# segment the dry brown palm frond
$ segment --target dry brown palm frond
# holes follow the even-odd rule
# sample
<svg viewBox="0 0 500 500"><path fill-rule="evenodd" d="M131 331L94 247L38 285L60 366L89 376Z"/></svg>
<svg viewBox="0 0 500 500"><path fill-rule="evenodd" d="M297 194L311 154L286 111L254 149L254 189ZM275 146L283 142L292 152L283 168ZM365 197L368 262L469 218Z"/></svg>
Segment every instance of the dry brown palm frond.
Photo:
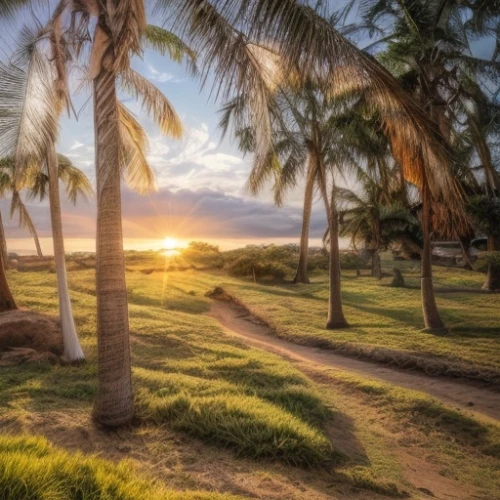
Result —
<svg viewBox="0 0 500 500"><path fill-rule="evenodd" d="M70 58L70 54L66 38L63 34L62 22L65 11L68 4L68 0L60 0L54 11L48 27L51 50L51 57L55 70L57 76L55 82L55 91L58 105L61 112L64 107L70 112L71 104L67 78L67 63Z"/></svg>
<svg viewBox="0 0 500 500"><path fill-rule="evenodd" d="M136 98L140 98L144 109L155 121L164 135L177 139L182 137L183 131L182 123L175 110L170 102L157 87L132 69L128 69L120 74L120 82L123 90Z"/></svg>
<svg viewBox="0 0 500 500"><path fill-rule="evenodd" d="M0 156L14 156L16 165L16 175L20 176L30 161L38 161L45 158L48 145L55 142L57 134L57 117L56 100L54 88L54 76L48 58L39 49L35 42L23 55L26 69L17 66L0 64ZM24 36L29 36L25 31Z"/></svg>
<svg viewBox="0 0 500 500"><path fill-rule="evenodd" d="M129 186L136 191L143 193L154 191L156 188L154 173L148 163L146 157L146 153L148 146L148 141L145 131L129 111L119 102L118 109L120 124L121 158L121 168Z"/></svg>
<svg viewBox="0 0 500 500"><path fill-rule="evenodd" d="M68 197L71 202L75 204L79 195L86 199L93 195L93 188L88 178L79 168L75 167L69 158L61 154L57 154L58 164L58 178L63 182Z"/></svg>
<svg viewBox="0 0 500 500"><path fill-rule="evenodd" d="M146 19L145 4L144 0L108 0L106 3L106 14L108 18L108 24L113 42L115 61L115 71L120 72L130 67L130 56L133 54L142 54L141 40L147 25Z"/></svg>

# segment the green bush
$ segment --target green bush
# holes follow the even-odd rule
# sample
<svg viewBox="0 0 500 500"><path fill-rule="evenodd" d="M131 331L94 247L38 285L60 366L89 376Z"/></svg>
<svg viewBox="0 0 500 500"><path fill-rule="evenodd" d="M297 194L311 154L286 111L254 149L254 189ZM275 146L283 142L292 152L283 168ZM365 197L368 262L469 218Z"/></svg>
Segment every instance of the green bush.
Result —
<svg viewBox="0 0 500 500"><path fill-rule="evenodd" d="M250 256L242 256L228 266L228 271L231 275L239 277L255 277L256 279L263 278L270 278L278 280L283 280L291 272L291 268L278 261L257 258L253 258Z"/></svg>
<svg viewBox="0 0 500 500"><path fill-rule="evenodd" d="M207 244L209 243L194 241L189 243L188 247L182 251L181 255L184 259L197 266L201 266L205 268L223 268L224 262L218 246Z"/></svg>

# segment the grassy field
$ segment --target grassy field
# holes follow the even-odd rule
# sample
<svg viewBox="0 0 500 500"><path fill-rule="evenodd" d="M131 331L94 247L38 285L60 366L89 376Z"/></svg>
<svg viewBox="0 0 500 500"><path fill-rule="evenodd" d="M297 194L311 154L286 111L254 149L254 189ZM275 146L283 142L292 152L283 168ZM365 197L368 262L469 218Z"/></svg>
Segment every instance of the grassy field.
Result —
<svg viewBox="0 0 500 500"><path fill-rule="evenodd" d="M89 419L96 390L95 296L92 270L70 272L69 276L76 321L89 362L79 367L65 367L46 364L0 368L0 493L6 483L31 489L26 498L226 498L225 493L239 498L356 499L391 497L427 498L422 490L457 492L457 498L500 498L491 492L500 491L500 430L494 423L473 419L423 395L328 371L319 372L306 365L294 365L276 356L247 346L224 333L222 326L206 315L211 303L204 293L222 284L264 316L273 317L278 328L296 335L341 335L343 341L376 344L443 355L495 367L494 351L499 345L493 334L463 333L476 320L486 332L495 322L474 311L461 331L443 339L419 332L418 291L383 288L369 278L345 277L347 313L355 327L348 333L325 333L321 328L325 316L326 292L324 277L318 275L310 287L257 285L228 277L221 272L141 272L141 265L130 263L127 275L130 303L136 418L132 427L113 433L94 427ZM10 272L8 276L19 305L56 316L55 275L47 272ZM469 318L463 307L467 297L446 307L445 318ZM389 296L406 309L398 316L387 314L379 306ZM471 300L493 312L492 296L473 295ZM45 480L35 484L28 479L43 469ZM64 477L59 472L61 462L68 465ZM17 497L1 492L0 499ZM457 280L473 280L465 274Z"/></svg>
<svg viewBox="0 0 500 500"><path fill-rule="evenodd" d="M324 327L327 312L328 284L326 273L313 274L311 285L257 284L229 279L218 280L227 291L242 301L257 315L273 326L279 335L298 342L319 340L337 344L353 344L370 347L382 347L433 358L437 358L500 371L500 295L451 290L455 289L472 288L479 292L485 277L481 274L465 270L440 267L435 267L435 287L447 289L436 293L438 307L445 323L450 329L450 334L439 336L424 332L420 297L418 264L397 263L403 270L408 288L392 288L388 286L393 278L387 277L380 282L367 276L358 277L354 271L343 271L343 290L344 312L352 328L341 331L326 331Z"/></svg>

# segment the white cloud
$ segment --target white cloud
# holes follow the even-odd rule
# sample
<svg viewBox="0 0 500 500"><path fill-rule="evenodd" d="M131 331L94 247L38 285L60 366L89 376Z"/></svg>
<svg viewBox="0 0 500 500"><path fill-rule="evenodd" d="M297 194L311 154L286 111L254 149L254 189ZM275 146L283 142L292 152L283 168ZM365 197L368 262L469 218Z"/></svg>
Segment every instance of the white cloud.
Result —
<svg viewBox="0 0 500 500"><path fill-rule="evenodd" d="M80 148L85 145L84 144L76 140L75 140L70 148L70 151L72 151Z"/></svg>
<svg viewBox="0 0 500 500"><path fill-rule="evenodd" d="M171 83L180 83L185 79L180 79L176 77L170 73L166 72L162 72L158 70L153 66L149 64L148 68L149 72L149 78L155 82L164 83L170 82Z"/></svg>

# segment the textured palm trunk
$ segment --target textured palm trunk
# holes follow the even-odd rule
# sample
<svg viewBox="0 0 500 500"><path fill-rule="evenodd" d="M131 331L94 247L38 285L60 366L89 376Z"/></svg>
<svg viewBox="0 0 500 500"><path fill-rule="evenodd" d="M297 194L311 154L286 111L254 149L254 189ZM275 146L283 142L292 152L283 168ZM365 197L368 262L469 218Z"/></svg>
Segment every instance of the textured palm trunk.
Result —
<svg viewBox="0 0 500 500"><path fill-rule="evenodd" d="M373 277L379 280L382 278L381 259L378 250L374 250L372 254L372 268L371 272L372 276Z"/></svg>
<svg viewBox="0 0 500 500"><path fill-rule="evenodd" d="M428 187L424 186L422 199L423 203L422 210L422 219L423 247L421 265L421 290L423 313L425 325L426 329L433 332L441 333L446 331L446 327L440 317L437 307L434 293L432 271L432 260L431 237L431 212L430 208Z"/></svg>
<svg viewBox="0 0 500 500"><path fill-rule="evenodd" d="M64 346L63 357L66 362L73 363L84 361L85 357L80 345L75 327L67 280L67 276L60 200L59 187L59 181L57 167L57 156L53 144L47 155L47 165L49 176L49 192L50 208L55 264L58 288L59 308L60 319Z"/></svg>
<svg viewBox="0 0 500 500"><path fill-rule="evenodd" d="M297 270L292 283L297 283L310 284L310 281L308 277L308 261L309 239L310 225L314 193L315 177L315 172L313 163L310 158L308 168L303 210L302 227L300 245L300 252Z"/></svg>
<svg viewBox="0 0 500 500"><path fill-rule="evenodd" d="M500 291L500 267L494 263L490 263L488 267L487 276L486 280L482 288L486 290L493 291ZM489 234L487 242L487 248L488 252L498 252L500 249L500 241Z"/></svg>
<svg viewBox="0 0 500 500"><path fill-rule="evenodd" d="M117 426L129 423L133 415L133 401L131 375L128 308L122 233L121 202L119 156L119 125L115 75L103 67L94 81L94 107L97 187L97 253L96 273L99 394L94 409L94 418L100 423L107 426Z"/></svg>
<svg viewBox="0 0 500 500"><path fill-rule="evenodd" d="M5 270L8 266L8 253L7 249L5 232L2 217L0 211L0 259L2 260Z"/></svg>
<svg viewBox="0 0 500 500"><path fill-rule="evenodd" d="M346 328L349 326L344 316L343 309L341 291L341 273L340 262L339 239L339 216L336 205L335 186L333 184L330 204L326 198L325 203L326 209L330 211L328 219L329 223L330 242L329 261L329 305L328 316L326 324L326 329L337 329Z"/></svg>

